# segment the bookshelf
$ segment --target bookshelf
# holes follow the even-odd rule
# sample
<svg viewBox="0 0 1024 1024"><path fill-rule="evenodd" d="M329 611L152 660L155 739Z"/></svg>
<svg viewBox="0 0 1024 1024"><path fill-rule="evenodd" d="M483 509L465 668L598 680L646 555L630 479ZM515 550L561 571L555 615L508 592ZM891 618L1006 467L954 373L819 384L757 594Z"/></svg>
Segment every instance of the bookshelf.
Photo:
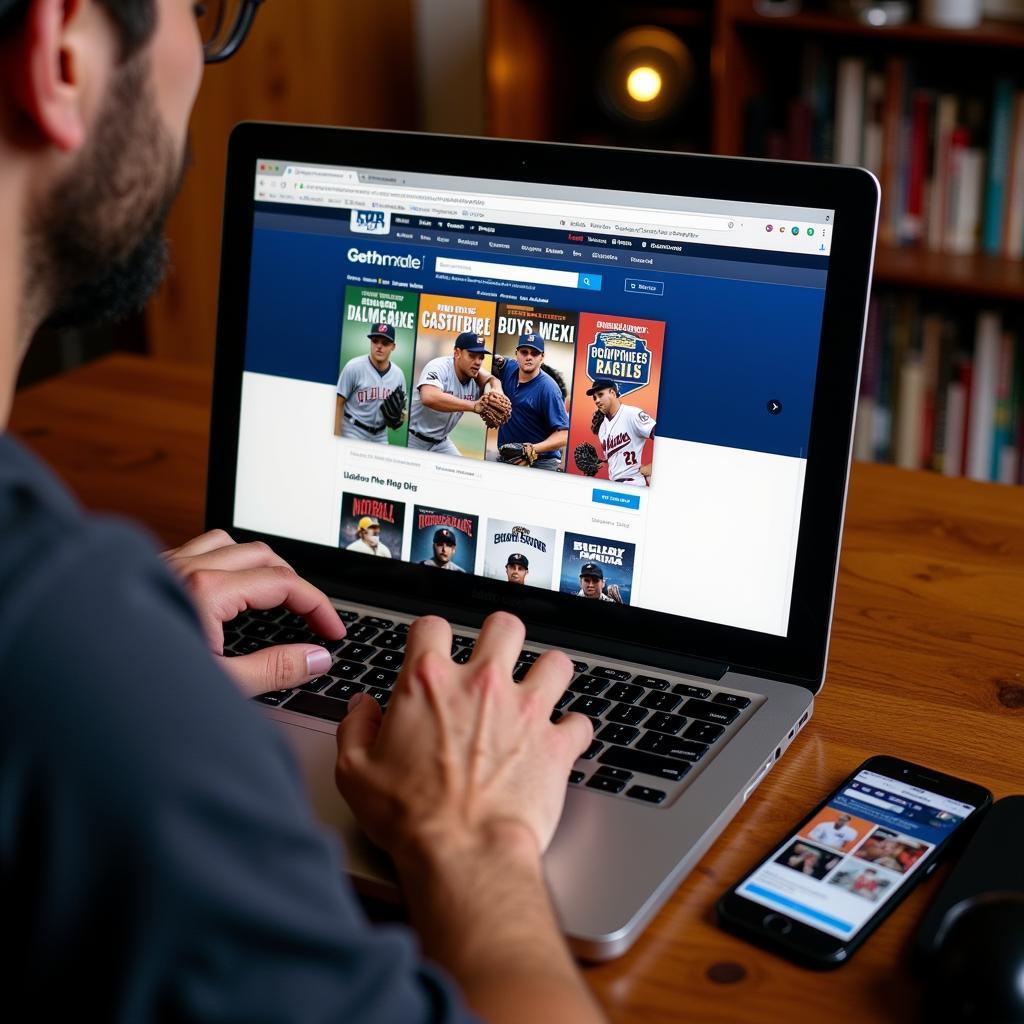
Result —
<svg viewBox="0 0 1024 1024"><path fill-rule="evenodd" d="M828 144L787 151L792 125L777 123L797 106L819 102L807 93L808 53L825 53L833 92L825 99L829 117L837 115L838 65L859 63L860 81L885 80L886 130L912 131L911 99L928 92L928 171L932 176L939 152L932 156L940 100L955 96L956 124L968 123L976 177L988 189L994 84L1003 77L1015 94L1024 94L1024 23L988 21L971 30L947 30L916 22L877 28L827 12L827 0L804 0L802 12L787 16L763 16L750 0L683 0L674 4L568 3L552 5L544 0L490 0L486 32L488 132L492 135L804 159L834 159L841 127L832 122ZM985 244L988 197L983 191L974 228L956 222L948 196L967 194L958 177L941 183L943 199L932 200L932 178L922 187L924 211L893 207L899 188L907 205L908 152L914 144L892 134L883 136L887 162L898 141L903 165L875 166L886 196L875 268L874 335L883 334L882 378L892 390L887 437L872 447L862 439L873 431L860 424L859 457L943 470L943 451L926 451L922 439L939 436L946 395L934 398L935 382L919 381L919 366L957 367L965 376L936 385L967 388L965 416L971 412L969 355L980 348L982 326L991 335L997 315L1002 346L996 369L990 337L983 374L999 392L973 404L975 409L998 409L994 444L1015 442L1016 454L1005 458L1001 474L994 456L990 473L968 467L968 446L979 446L976 425L969 443L966 422L960 472L982 478L1024 483L1024 263L1009 246L1006 212L997 249ZM597 100L601 50L620 30L643 24L663 26L676 33L693 52L698 73L690 102L677 121L652 129L606 115ZM892 115L893 68L904 75L902 121ZM946 354L938 361L924 353L940 319ZM926 407L921 428L906 421L920 399ZM753 130L758 103L766 110L764 134ZM929 224L938 209L950 221L935 234ZM1008 136L1024 161L1024 132ZM869 96L864 96L860 125L869 121ZM881 398L876 393L863 406L878 411ZM892 352L907 363L884 367ZM784 138L765 145L767 131ZM905 377L910 398L900 400ZM981 241L967 245L965 234Z"/></svg>

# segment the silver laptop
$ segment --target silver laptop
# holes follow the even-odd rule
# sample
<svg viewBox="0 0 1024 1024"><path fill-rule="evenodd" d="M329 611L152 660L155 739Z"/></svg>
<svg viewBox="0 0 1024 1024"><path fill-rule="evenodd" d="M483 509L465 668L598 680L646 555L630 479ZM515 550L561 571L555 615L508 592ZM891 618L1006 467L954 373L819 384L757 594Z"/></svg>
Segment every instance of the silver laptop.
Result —
<svg viewBox="0 0 1024 1024"><path fill-rule="evenodd" d="M366 890L383 894L393 885L388 861L365 841L333 786L334 732L354 692L369 692L385 706L401 666L407 625L423 612L442 613L454 626L453 658L466 662L483 618L497 608L521 615L529 630L516 678L549 646L565 650L576 671L554 714L580 710L595 721L595 741L571 773L563 819L546 858L546 871L562 926L579 956L600 961L624 953L805 726L824 678L878 207L877 182L857 169L609 149L268 124L243 124L232 135L228 165L207 519L242 540L265 539L330 595L349 626L331 672L303 688L260 698L294 744L320 818L344 837L351 876ZM279 608L250 614L230 625L229 653L308 638L303 621ZM471 405L496 379L512 403L509 422L491 427L475 412L438 408L453 393Z"/></svg>

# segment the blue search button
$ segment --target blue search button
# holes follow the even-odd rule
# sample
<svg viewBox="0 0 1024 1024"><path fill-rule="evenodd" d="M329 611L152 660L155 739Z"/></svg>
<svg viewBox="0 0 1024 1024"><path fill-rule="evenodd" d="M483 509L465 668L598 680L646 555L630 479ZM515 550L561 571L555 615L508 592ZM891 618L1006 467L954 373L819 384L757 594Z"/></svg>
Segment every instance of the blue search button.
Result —
<svg viewBox="0 0 1024 1024"><path fill-rule="evenodd" d="M598 274L584 273L578 274L578 288L588 290L601 290L602 284L602 275Z"/></svg>
<svg viewBox="0 0 1024 1024"><path fill-rule="evenodd" d="M596 488L592 492L592 502L623 508L639 509L640 503L640 494L628 494Z"/></svg>
<svg viewBox="0 0 1024 1024"><path fill-rule="evenodd" d="M639 279L627 278L625 281L624 290L632 294L646 294L658 296L664 295L664 282Z"/></svg>

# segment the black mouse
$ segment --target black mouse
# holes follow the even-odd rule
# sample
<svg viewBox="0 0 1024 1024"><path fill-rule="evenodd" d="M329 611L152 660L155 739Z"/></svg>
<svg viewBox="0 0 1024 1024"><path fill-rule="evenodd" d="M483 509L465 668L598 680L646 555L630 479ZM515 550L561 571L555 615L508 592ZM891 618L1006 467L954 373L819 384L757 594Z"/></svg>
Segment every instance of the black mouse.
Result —
<svg viewBox="0 0 1024 1024"><path fill-rule="evenodd" d="M989 1024L1024 1024L1024 892L989 892L965 899L953 906L945 916L936 936L935 950L926 973L925 1020Z"/></svg>

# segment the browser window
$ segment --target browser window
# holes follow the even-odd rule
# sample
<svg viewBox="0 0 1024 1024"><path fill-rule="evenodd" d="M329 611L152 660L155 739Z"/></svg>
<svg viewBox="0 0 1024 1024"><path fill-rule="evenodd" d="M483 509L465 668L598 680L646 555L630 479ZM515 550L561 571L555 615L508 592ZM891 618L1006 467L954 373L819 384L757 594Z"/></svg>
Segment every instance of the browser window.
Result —
<svg viewBox="0 0 1024 1024"><path fill-rule="evenodd" d="M256 162L254 230L234 522L242 528L458 572L782 635L786 635L834 211L400 172L369 168L312 166L267 159ZM508 422L489 426L476 404L489 391L502 391L511 407Z"/></svg>

